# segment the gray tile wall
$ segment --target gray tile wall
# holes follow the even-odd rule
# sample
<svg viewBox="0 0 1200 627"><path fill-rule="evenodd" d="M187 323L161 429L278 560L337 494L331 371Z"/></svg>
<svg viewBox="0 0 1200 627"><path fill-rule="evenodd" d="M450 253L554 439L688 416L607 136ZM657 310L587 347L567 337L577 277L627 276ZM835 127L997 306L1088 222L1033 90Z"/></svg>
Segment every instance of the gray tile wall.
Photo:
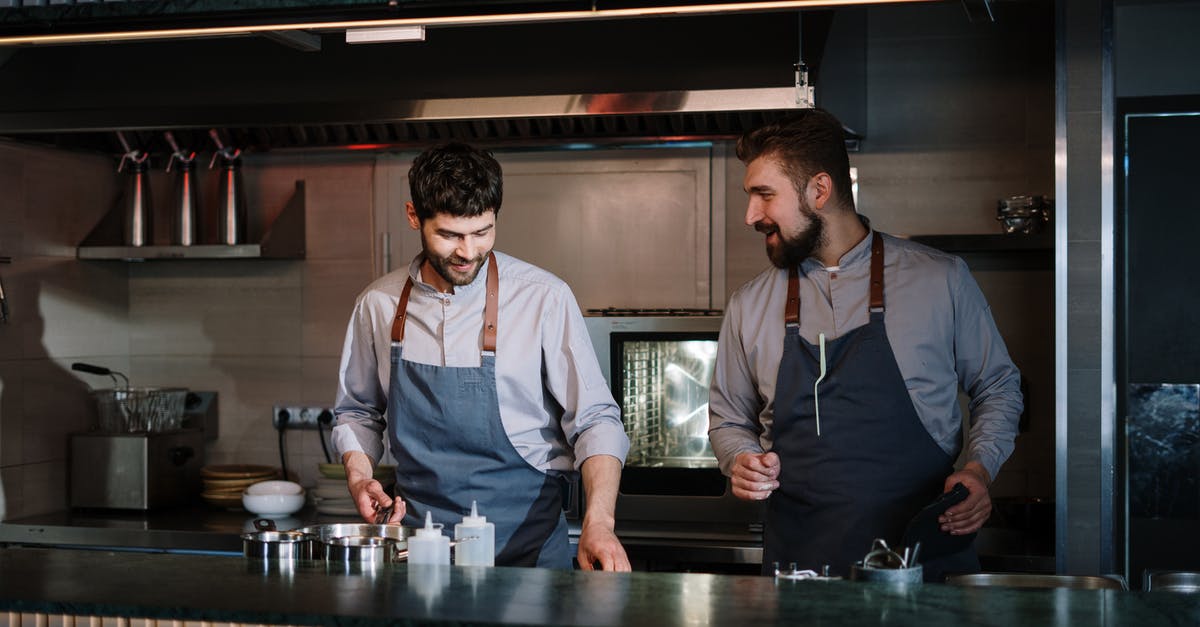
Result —
<svg viewBox="0 0 1200 627"><path fill-rule="evenodd" d="M0 142L0 256L12 256L13 264L0 264L0 270L10 301L11 315L8 324L0 325L0 519L61 509L67 502L67 434L86 429L92 421L89 386L105 387L109 380L70 371L72 361L89 361L125 371L129 370L128 271L126 265L81 264L74 261L74 247L113 204L118 187L113 165L108 159Z"/></svg>

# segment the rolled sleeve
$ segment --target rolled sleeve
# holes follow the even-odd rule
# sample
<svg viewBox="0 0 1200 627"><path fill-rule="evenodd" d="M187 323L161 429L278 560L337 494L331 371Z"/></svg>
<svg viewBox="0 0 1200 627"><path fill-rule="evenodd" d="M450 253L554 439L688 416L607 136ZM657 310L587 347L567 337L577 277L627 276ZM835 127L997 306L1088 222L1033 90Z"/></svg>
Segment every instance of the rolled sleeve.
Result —
<svg viewBox="0 0 1200 627"><path fill-rule="evenodd" d="M755 378L748 362L741 337L739 300L736 295L731 300L719 334L717 357L709 395L709 438L721 471L729 476L736 456L744 452L763 453L760 436L764 430L758 418L763 406L754 383Z"/></svg>
<svg viewBox="0 0 1200 627"><path fill-rule="evenodd" d="M624 464L629 448L629 441L620 418L620 410L604 380L580 310L574 297L565 287L554 306L547 308L547 317L543 322L543 349L546 388L564 410L560 422L565 436L574 453L574 466L577 471L588 457L598 455L610 455Z"/></svg>
<svg viewBox="0 0 1200 627"><path fill-rule="evenodd" d="M982 293L963 262L959 259L956 265L955 322L956 369L962 389L969 395L969 432L966 460L980 462L994 479L1002 464L1012 454L1024 399L1020 387L1020 373L1011 359Z"/></svg>
<svg viewBox="0 0 1200 627"><path fill-rule="evenodd" d="M360 297L348 325L339 370L339 387L334 409L335 423L330 438L339 459L347 452L355 451L365 453L376 465L384 455L385 412L387 405L387 395L381 383L372 322L366 297Z"/></svg>

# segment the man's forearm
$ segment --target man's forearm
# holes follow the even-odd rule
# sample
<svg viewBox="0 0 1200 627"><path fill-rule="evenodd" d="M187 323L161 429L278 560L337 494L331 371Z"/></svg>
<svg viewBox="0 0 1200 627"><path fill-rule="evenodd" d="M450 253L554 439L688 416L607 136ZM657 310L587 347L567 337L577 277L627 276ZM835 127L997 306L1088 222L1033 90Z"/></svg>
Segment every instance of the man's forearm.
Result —
<svg viewBox="0 0 1200 627"><path fill-rule="evenodd" d="M611 530L615 523L615 508L620 479L622 464L617 458L607 455L595 455L585 460L581 468L584 488L586 495L586 509L583 525L600 524Z"/></svg>
<svg viewBox="0 0 1200 627"><path fill-rule="evenodd" d="M353 482L364 479L368 479L373 477L373 466L371 460L366 454L359 451L347 451L342 458L342 462L345 468L348 482Z"/></svg>

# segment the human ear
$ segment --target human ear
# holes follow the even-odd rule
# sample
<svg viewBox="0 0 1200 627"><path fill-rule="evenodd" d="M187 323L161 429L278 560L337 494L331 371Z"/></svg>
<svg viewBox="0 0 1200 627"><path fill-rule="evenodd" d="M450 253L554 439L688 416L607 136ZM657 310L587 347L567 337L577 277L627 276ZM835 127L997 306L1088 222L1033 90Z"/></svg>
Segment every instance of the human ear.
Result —
<svg viewBox="0 0 1200 627"><path fill-rule="evenodd" d="M415 207L411 201L407 201L405 205L406 213L411 230L420 230L420 221L415 209Z"/></svg>
<svg viewBox="0 0 1200 627"><path fill-rule="evenodd" d="M826 172L820 172L810 178L808 185L806 187L806 192L809 196L809 203L814 209L821 210L828 201L832 198L833 190L832 178Z"/></svg>

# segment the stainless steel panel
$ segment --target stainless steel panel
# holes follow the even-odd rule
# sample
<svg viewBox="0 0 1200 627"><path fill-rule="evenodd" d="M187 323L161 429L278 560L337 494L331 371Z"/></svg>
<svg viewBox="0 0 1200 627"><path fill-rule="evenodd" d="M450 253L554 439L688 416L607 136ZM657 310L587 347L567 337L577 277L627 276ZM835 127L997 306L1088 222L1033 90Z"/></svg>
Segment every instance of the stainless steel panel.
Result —
<svg viewBox="0 0 1200 627"><path fill-rule="evenodd" d="M204 463L204 434L198 429L168 433L104 435L98 434L75 434L71 436L70 474L71 480L70 503L72 507L132 509L148 509L181 503L198 495L201 487L199 472Z"/></svg>

